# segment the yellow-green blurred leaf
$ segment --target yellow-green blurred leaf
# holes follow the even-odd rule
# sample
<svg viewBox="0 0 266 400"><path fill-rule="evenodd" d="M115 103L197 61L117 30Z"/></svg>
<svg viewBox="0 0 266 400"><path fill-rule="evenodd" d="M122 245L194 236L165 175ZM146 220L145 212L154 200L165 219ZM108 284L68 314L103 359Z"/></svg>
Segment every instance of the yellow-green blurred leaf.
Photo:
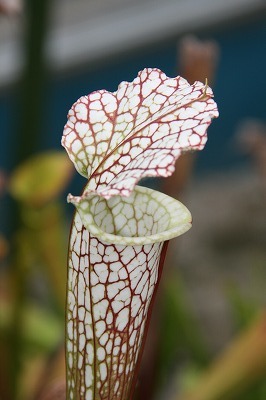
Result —
<svg viewBox="0 0 266 400"><path fill-rule="evenodd" d="M60 151L52 151L35 155L18 167L13 173L10 180L9 190L13 197L17 200L32 206L41 206L57 196L66 186L72 176L73 168L71 163L66 155Z"/></svg>

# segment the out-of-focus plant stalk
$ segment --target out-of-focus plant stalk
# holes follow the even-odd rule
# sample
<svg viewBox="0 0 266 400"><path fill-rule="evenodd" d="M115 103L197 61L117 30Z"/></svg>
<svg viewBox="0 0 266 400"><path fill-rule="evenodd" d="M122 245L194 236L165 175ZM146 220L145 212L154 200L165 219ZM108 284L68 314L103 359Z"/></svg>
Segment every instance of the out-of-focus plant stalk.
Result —
<svg viewBox="0 0 266 400"><path fill-rule="evenodd" d="M17 132L14 151L15 156L13 164L18 164L23 161L35 151L42 125L41 119L44 81L44 45L50 1L45 1L37 2L33 0L28 0L24 2L25 8L25 36L23 44L23 49L25 56L25 66L21 80L19 98L19 109L16 128ZM22 310L26 293L26 271L27 267L20 258L17 238L12 242L12 257L11 261L13 268L13 289L14 297L12 322L10 332L10 354L10 374L12 382L12 389L11 398L16 400L18 392L18 376L21 366L21 338ZM18 204L13 202L10 214L10 229L12 236L23 225Z"/></svg>
<svg viewBox="0 0 266 400"><path fill-rule="evenodd" d="M37 2L33 0L27 0L24 2L25 8L25 21L24 40L22 45L25 59L25 65L21 79L19 101L19 114L18 125L19 133L16 139L16 157L15 161L17 164L23 161L33 154L40 139L40 133L42 129L43 110L44 98L44 90L46 77L45 58L44 48L47 30L47 26L51 1Z"/></svg>

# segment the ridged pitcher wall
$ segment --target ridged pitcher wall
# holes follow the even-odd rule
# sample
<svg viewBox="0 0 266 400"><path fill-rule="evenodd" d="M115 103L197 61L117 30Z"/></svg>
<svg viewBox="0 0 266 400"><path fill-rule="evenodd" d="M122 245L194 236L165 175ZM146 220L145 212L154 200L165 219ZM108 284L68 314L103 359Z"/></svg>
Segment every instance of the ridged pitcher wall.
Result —
<svg viewBox="0 0 266 400"><path fill-rule="evenodd" d="M132 384L136 377L144 337L154 294L158 285L168 240L187 231L191 225L191 216L188 210L179 202L161 193L145 188L137 186L129 197L115 196L108 200L94 194L75 203L78 210L75 215L71 232L69 256L67 311L67 398L79 400L128 400L132 394Z"/></svg>

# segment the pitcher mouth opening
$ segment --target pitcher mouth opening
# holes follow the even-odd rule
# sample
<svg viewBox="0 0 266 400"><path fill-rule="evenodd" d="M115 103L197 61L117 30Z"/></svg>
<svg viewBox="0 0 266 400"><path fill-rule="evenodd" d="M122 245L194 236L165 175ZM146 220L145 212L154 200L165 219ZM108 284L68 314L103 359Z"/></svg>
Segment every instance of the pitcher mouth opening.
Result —
<svg viewBox="0 0 266 400"><path fill-rule="evenodd" d="M76 207L81 219L82 223L91 234L101 240L108 243L124 245L139 245L165 241L178 236L190 229L192 220L189 210L180 202L160 192L140 186L136 186L132 194L128 197L115 196L107 200L104 198L94 194L84 197L79 198L71 197L70 200Z"/></svg>

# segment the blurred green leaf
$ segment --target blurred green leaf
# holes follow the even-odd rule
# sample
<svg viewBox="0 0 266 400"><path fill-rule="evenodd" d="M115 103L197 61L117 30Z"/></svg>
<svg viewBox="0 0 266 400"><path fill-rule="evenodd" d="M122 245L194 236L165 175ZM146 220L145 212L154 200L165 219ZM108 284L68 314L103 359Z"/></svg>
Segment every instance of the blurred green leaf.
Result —
<svg viewBox="0 0 266 400"><path fill-rule="evenodd" d="M187 302L184 288L180 280L176 276L172 277L165 282L164 293L162 297L162 314L160 347L159 362L158 364L160 379L164 383L167 379L171 367L176 361L178 357L180 359L193 360L194 365L203 366L209 361L209 356L198 326L192 312Z"/></svg>
<svg viewBox="0 0 266 400"><path fill-rule="evenodd" d="M63 340L64 334L64 321L53 313L35 304L27 302L22 311L22 322L21 331L23 348L23 352L33 351L36 352L50 352ZM0 327L1 337L8 336L10 326L12 306L8 303L1 300L2 305L0 309Z"/></svg>
<svg viewBox="0 0 266 400"><path fill-rule="evenodd" d="M255 301L254 299L251 299L241 293L239 288L235 284L231 283L227 289L227 294L228 298L231 308L233 316L234 321L238 329L242 329L248 327L254 319L258 316L260 309L259 305Z"/></svg>
<svg viewBox="0 0 266 400"><path fill-rule="evenodd" d="M72 164L65 153L57 151L52 151L34 155L18 167L13 173L10 179L9 190L13 197L18 201L36 207L38 207L48 202L58 196L66 186L72 176L73 168Z"/></svg>

